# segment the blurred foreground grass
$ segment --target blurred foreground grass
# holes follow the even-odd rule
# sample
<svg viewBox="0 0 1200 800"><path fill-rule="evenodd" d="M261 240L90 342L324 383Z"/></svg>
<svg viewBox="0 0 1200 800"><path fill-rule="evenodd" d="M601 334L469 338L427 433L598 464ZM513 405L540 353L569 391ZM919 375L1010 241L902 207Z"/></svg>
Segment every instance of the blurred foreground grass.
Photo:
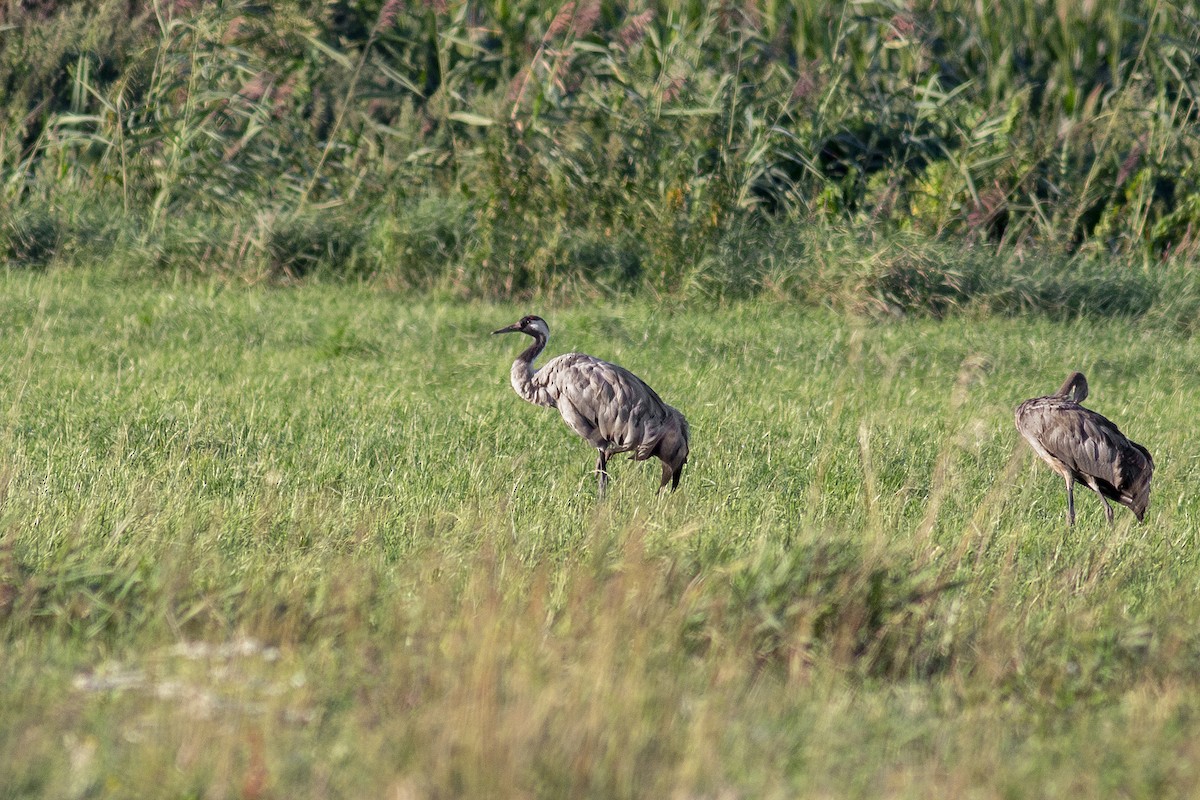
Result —
<svg viewBox="0 0 1200 800"><path fill-rule="evenodd" d="M3 504L0 510L0 795L39 797L464 797L1180 796L1197 785L1200 698L1196 530L1200 504L1190 482L1200 351L1191 338L1136 322L970 316L880 322L762 300L701 309L639 301L562 307L435 303L365 286L310 284L284 289L63 272L0 274L0 432ZM553 328L547 355L578 349L631 367L690 418L695 448L678 494L656 498L656 467L618 461L608 503L596 505L592 456L551 411L523 404L506 383L517 345L486 334L526 313L541 313ZM1019 443L1010 412L1022 398L1049 392L1075 367L1089 374L1092 405L1153 451L1158 466L1147 525L1122 512L1110 530L1095 499L1080 495L1080 525L1066 531L1062 485Z"/></svg>

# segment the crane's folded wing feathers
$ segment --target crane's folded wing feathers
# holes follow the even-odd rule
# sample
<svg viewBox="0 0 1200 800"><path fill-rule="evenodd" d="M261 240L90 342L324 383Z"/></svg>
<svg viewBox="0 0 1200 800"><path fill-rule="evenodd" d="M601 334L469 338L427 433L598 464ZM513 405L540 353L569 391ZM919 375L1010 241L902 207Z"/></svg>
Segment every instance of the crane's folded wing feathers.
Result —
<svg viewBox="0 0 1200 800"><path fill-rule="evenodd" d="M614 453L636 450L635 458L642 460L652 455L659 441L669 428L673 409L662 401L652 388L628 370L597 358L579 353L570 353L553 358L535 373L532 381L558 408L569 427L596 447Z"/></svg>
<svg viewBox="0 0 1200 800"><path fill-rule="evenodd" d="M1123 435L1116 425L1101 415L1072 403L1063 403L1051 419L1044 418L1034 429L1045 450L1079 475L1094 477L1105 495L1131 507L1140 519L1148 502L1149 486L1154 464L1149 452Z"/></svg>

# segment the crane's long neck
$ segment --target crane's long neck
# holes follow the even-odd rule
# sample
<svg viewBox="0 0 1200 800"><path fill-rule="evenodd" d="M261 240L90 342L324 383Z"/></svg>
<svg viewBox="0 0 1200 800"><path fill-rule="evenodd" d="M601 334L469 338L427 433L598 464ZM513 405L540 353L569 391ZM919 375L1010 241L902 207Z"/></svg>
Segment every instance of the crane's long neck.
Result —
<svg viewBox="0 0 1200 800"><path fill-rule="evenodd" d="M1082 403L1088 395L1088 385L1085 376L1079 372L1073 372L1066 380L1057 393L1058 396L1071 398L1075 403ZM1072 392L1075 394L1072 398Z"/></svg>
<svg viewBox="0 0 1200 800"><path fill-rule="evenodd" d="M533 362L546 346L549 337L536 330L533 334L534 341L526 350L522 352L512 364L510 376L511 383L514 389L523 399L539 405L548 406L553 404L550 398L546 397L544 391L535 386L533 378L537 370L533 367Z"/></svg>

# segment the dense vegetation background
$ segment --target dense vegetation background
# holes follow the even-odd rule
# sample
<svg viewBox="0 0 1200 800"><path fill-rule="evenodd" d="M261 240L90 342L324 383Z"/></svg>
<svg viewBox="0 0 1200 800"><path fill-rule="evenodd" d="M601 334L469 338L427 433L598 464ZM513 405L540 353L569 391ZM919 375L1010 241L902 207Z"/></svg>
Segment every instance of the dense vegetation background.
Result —
<svg viewBox="0 0 1200 800"><path fill-rule="evenodd" d="M1196 124L1200 69L1200 11L1193 2L1011 0L1006 2L687 3L313 0L198 2L191 0L9 1L0 11L0 203L4 204L0 249L11 265L104 259L256 277L324 272L384 276L397 284L474 295L632 288L724 295L762 291L868 307L933 309L980 298L1000 307L1094 308L1112 302L1120 312L1142 313L1179 289L1163 276L1195 254L1200 195Z"/></svg>

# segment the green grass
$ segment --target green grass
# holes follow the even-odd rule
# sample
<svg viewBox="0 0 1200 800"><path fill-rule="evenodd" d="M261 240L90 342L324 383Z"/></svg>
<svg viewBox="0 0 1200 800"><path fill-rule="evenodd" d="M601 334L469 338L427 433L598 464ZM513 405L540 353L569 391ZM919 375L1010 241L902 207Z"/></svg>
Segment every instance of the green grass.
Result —
<svg viewBox="0 0 1200 800"><path fill-rule="evenodd" d="M0 661L0 795L38 797L461 797L1182 796L1198 779L1200 556L1190 440L1200 399L1200 348L1191 337L1143 320L986 317L873 319L763 299L702 308L643 299L587 305L449 303L368 286L311 282L288 288L54 270L0 273L0 470ZM694 451L678 494L658 498L656 466L618 460L608 502L596 504L592 455L553 412L520 402L507 383L518 342L487 333L531 311L547 317L553 332L548 354L581 349L638 372L691 421ZM1019 441L1010 414L1020 399L1052 391L1071 368L1088 373L1094 407L1152 450L1159 466L1145 526L1122 509L1110 530L1094 497L1078 496L1079 525L1066 531L1062 485Z"/></svg>

